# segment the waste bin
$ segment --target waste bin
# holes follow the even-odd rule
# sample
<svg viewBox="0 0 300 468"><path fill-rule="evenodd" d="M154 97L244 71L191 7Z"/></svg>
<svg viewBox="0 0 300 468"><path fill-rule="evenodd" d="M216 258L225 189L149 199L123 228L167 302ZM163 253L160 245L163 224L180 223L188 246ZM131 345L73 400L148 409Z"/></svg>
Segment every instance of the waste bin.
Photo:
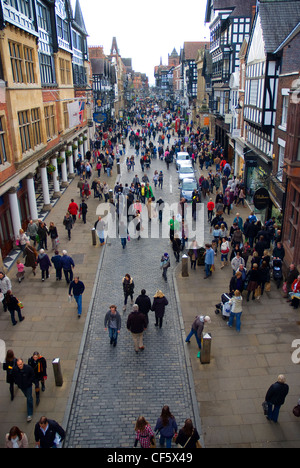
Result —
<svg viewBox="0 0 300 468"><path fill-rule="evenodd" d="M200 360L202 364L210 363L211 349L211 347L212 337L210 333L206 333L203 337L202 343L202 347L200 355Z"/></svg>
<svg viewBox="0 0 300 468"><path fill-rule="evenodd" d="M91 231L92 235L92 245L95 246L97 245L96 230L94 227Z"/></svg>
<svg viewBox="0 0 300 468"><path fill-rule="evenodd" d="M61 363L59 358L57 358L53 360L52 363L54 374L55 381L56 385L57 386L59 387L63 385L63 379L61 367Z"/></svg>

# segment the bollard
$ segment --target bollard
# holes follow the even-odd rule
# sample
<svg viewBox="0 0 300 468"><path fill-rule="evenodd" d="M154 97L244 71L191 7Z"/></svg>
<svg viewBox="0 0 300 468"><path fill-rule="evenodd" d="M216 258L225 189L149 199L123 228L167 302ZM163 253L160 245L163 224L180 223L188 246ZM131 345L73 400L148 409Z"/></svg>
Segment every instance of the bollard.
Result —
<svg viewBox="0 0 300 468"><path fill-rule="evenodd" d="M62 375L60 359L58 358L57 358L52 361L52 363L53 369L56 386L61 387L63 384L63 379Z"/></svg>
<svg viewBox="0 0 300 468"><path fill-rule="evenodd" d="M92 235L92 245L95 246L97 245L96 233L96 229L94 227L91 231Z"/></svg>
<svg viewBox="0 0 300 468"><path fill-rule="evenodd" d="M112 204L113 201L113 191L111 188L109 191L109 199Z"/></svg>
<svg viewBox="0 0 300 468"><path fill-rule="evenodd" d="M120 175L121 173L121 165L118 161L117 166L117 174Z"/></svg>
<svg viewBox="0 0 300 468"><path fill-rule="evenodd" d="M188 268L188 257L187 255L183 255L182 258L182 277L189 277Z"/></svg>
<svg viewBox="0 0 300 468"><path fill-rule="evenodd" d="M210 333L206 333L203 337L202 347L200 355L200 360L202 364L205 364L210 363L211 347L212 337Z"/></svg>

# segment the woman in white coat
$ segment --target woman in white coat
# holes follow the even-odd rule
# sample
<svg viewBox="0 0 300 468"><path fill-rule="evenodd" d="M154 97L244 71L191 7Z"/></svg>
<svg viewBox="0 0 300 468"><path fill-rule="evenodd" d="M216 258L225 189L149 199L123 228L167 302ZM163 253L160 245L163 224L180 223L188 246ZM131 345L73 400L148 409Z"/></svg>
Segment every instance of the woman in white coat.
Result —
<svg viewBox="0 0 300 468"><path fill-rule="evenodd" d="M236 321L236 331L240 332L241 325L242 305L242 301L243 299L240 291L236 290L233 297L229 302L231 305L231 311L228 323L228 326L231 327L233 326L234 318Z"/></svg>

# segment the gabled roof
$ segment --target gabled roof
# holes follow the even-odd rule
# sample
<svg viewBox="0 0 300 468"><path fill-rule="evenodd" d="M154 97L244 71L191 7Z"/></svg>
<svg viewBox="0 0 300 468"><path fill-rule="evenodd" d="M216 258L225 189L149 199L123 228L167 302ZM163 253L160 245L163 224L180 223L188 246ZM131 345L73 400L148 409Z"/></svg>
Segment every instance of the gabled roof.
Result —
<svg viewBox="0 0 300 468"><path fill-rule="evenodd" d="M210 44L210 42L184 42L183 55L184 60L196 60L197 58L199 49L202 49L209 48Z"/></svg>
<svg viewBox="0 0 300 468"><path fill-rule="evenodd" d="M230 10L233 12L229 15L232 17L252 17L252 7L256 6L257 0L207 0L206 12L205 17L205 22L207 23L211 22L212 10L226 10L226 11Z"/></svg>
<svg viewBox="0 0 300 468"><path fill-rule="evenodd" d="M279 47L298 25L300 16L300 4L299 0L260 0L259 13L262 27L266 53L274 53L277 48Z"/></svg>
<svg viewBox="0 0 300 468"><path fill-rule="evenodd" d="M80 30L84 35L88 36L88 32L87 32L83 16L79 0L76 0L75 10L75 14L73 22L75 23L75 24Z"/></svg>

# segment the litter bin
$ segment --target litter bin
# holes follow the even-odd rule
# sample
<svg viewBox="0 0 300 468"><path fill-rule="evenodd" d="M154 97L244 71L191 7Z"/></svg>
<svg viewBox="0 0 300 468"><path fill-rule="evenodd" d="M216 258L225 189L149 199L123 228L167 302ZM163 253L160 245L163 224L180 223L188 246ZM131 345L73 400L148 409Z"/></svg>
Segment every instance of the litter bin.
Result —
<svg viewBox="0 0 300 468"><path fill-rule="evenodd" d="M53 369L56 386L61 387L63 384L63 379L61 367L61 363L59 358L57 358L52 361L52 363Z"/></svg>
<svg viewBox="0 0 300 468"><path fill-rule="evenodd" d="M205 364L210 363L211 347L212 337L210 333L206 333L203 337L202 343L202 347L200 355L200 360L202 364Z"/></svg>
<svg viewBox="0 0 300 468"><path fill-rule="evenodd" d="M91 231L92 235L92 245L95 246L97 245L96 233L96 229L94 227Z"/></svg>

